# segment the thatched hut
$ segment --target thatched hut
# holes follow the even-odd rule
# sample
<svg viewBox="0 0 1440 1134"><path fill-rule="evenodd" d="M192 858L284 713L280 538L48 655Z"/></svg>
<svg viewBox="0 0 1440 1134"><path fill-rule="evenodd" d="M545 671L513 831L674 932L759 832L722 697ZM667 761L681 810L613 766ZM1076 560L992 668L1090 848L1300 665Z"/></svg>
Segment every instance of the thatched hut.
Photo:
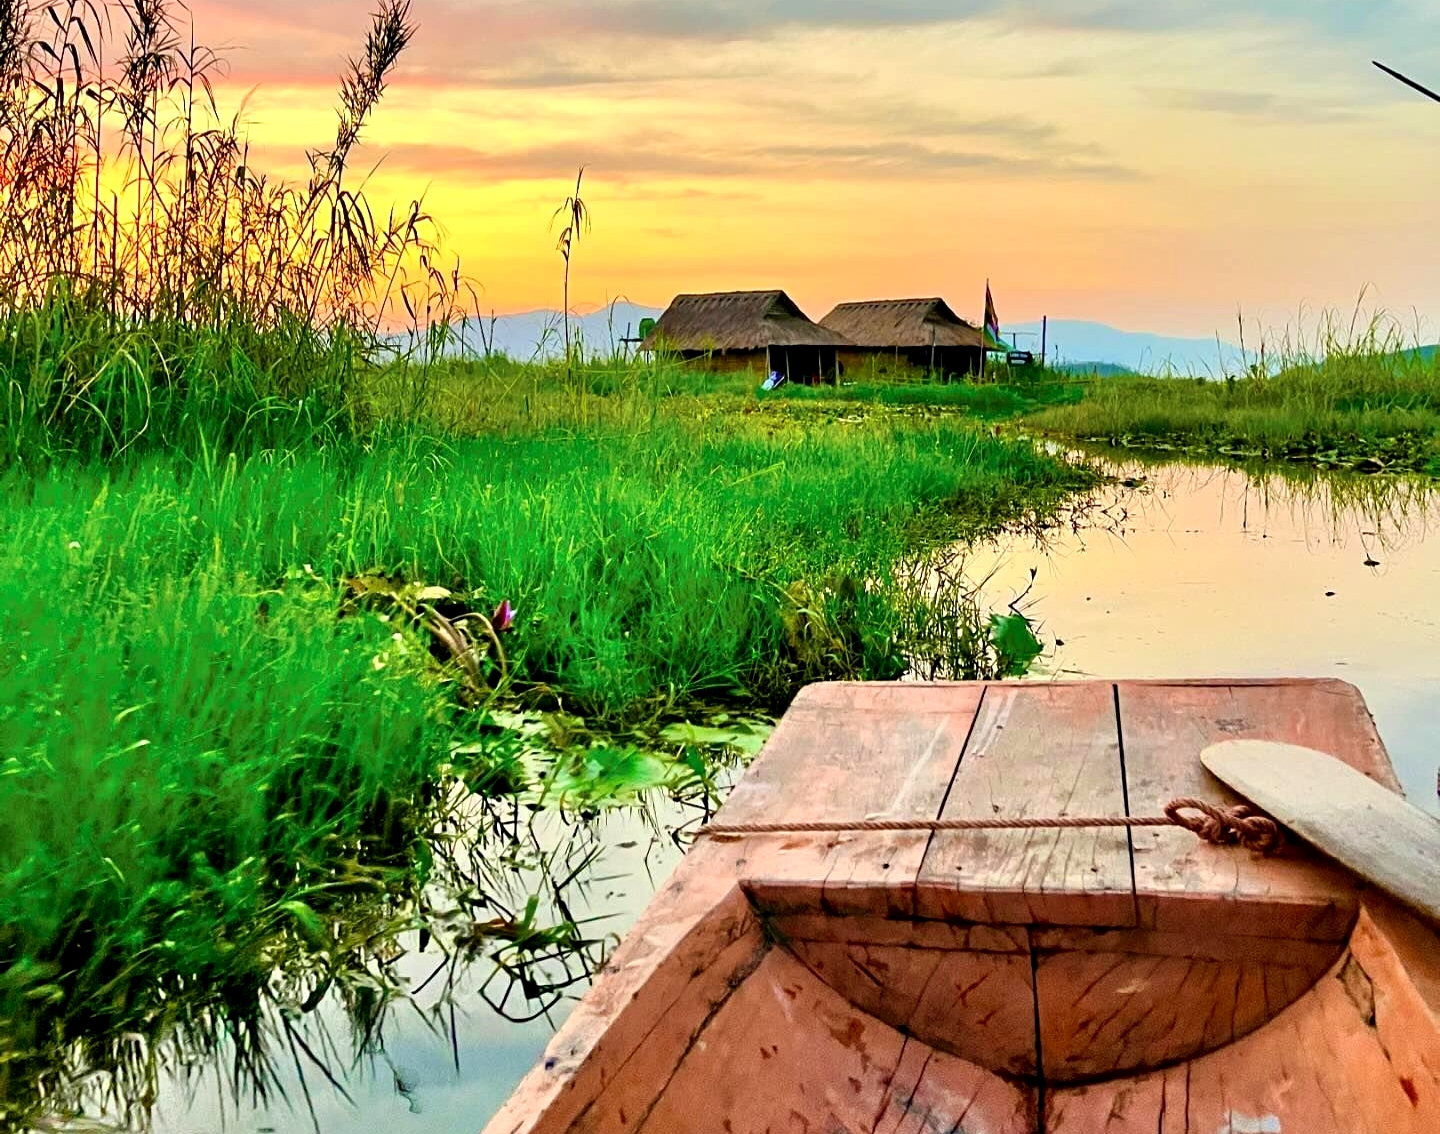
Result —
<svg viewBox="0 0 1440 1134"><path fill-rule="evenodd" d="M855 346L841 350L839 360L842 369L852 372L891 363L947 375L965 375L980 372L983 340L980 329L962 319L940 298L842 302L820 321L820 325L849 339Z"/></svg>
<svg viewBox="0 0 1440 1134"><path fill-rule="evenodd" d="M833 378L837 371L837 350L853 346L844 336L816 324L781 290L677 295L639 347L644 351L662 350L678 356L700 368L716 371L747 370L766 375L778 372L790 381L807 382Z"/></svg>

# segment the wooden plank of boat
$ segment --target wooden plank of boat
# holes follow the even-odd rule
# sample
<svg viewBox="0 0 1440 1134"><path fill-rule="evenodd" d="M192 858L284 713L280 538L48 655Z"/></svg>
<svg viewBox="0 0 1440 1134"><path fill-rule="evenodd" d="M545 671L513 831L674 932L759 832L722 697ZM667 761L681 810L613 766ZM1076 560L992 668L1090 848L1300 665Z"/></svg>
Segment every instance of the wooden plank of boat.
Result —
<svg viewBox="0 0 1440 1134"><path fill-rule="evenodd" d="M1376 893L1365 898L1348 952L1303 998L1261 1028L1230 1045L1170 1067L1110 1081L1061 1087L1048 1095L1044 1112L1046 1134L1211 1134L1426 1134L1440 1129L1440 990L1433 978L1440 967L1440 938Z"/></svg>
<svg viewBox="0 0 1440 1134"><path fill-rule="evenodd" d="M1183 1131L1428 1134L1440 1129L1440 937L1302 845L1264 860L1241 848L1200 847L1187 831L1144 842L1148 827L1114 843L1116 831L767 833L699 840L486 1134L756 1134L801 1129L890 1134L964 1130L967 1134L1179 1134ZM718 818L723 823L954 815L1037 816L1041 800L1061 810L1153 812L1178 789L1216 803L1235 798L1200 767L1199 750L1226 734L1326 746L1377 783L1394 782L1357 690L1337 682L1211 681L1182 683L823 685L805 690Z"/></svg>
<svg viewBox="0 0 1440 1134"><path fill-rule="evenodd" d="M1200 757L1206 768L1295 833L1361 876L1440 924L1440 821L1405 802L1403 798L1327 753L1299 745L1251 739L1225 741L1206 748Z"/></svg>
<svg viewBox="0 0 1440 1134"><path fill-rule="evenodd" d="M1125 814L1125 791L1112 685L1108 683L1000 684L986 689L974 727L939 815L943 819ZM1129 849L1124 828L1050 829L941 832L933 839L917 881L917 905L920 916L999 924L1067 924L1128 926L1135 924Z"/></svg>
<svg viewBox="0 0 1440 1134"><path fill-rule="evenodd" d="M1121 682L1117 689L1129 800L1136 814L1156 814L1173 797L1199 797L1228 807L1243 801L1206 772L1199 755L1208 745L1235 738L1281 739L1331 751L1357 769L1399 790L1373 722L1351 686L1332 680L1302 682L1271 680L1233 683ZM1137 906L1141 925L1165 932L1203 932L1213 925L1216 902L1245 902L1248 933L1338 941L1346 936L1357 912L1354 899L1332 905L1330 897L1351 890L1336 866L1305 848L1263 859L1232 854L1229 848L1207 844L1179 827L1133 831Z"/></svg>
<svg viewBox="0 0 1440 1134"><path fill-rule="evenodd" d="M727 823L857 818L933 819L942 805L985 689L983 685L956 683L925 686L915 683L817 684L800 691L761 753L726 802L722 816ZM929 843L929 833L919 831L752 839L744 875L744 887L759 906L771 911L787 908L823 910L827 915L911 916L914 911L914 881Z"/></svg>

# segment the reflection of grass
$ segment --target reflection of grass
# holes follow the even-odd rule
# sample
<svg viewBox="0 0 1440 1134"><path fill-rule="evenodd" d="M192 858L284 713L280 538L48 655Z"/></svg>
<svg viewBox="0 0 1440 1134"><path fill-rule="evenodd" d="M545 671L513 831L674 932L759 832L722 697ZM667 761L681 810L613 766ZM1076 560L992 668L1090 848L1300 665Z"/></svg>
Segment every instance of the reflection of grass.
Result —
<svg viewBox="0 0 1440 1134"><path fill-rule="evenodd" d="M1296 348L1253 368L1247 376L1220 380L1125 377L1096 382L1080 404L1046 409L1028 418L1031 425L1050 433L1129 447L1210 454L1236 459L1281 459L1320 467L1380 471L1390 469L1440 473L1440 367L1433 352L1404 349L1398 333L1381 321L1343 338L1329 329L1314 352Z"/></svg>
<svg viewBox="0 0 1440 1134"><path fill-rule="evenodd" d="M1214 459L1200 454L1155 453L1138 450L1127 451L1121 464L1105 461L1106 450L1097 446L1084 450L1104 472L1125 477L1125 483L1164 493L1189 493L1203 490L1213 479L1230 480L1235 491L1264 509L1284 510L1333 539L1347 532L1361 531L1380 549L1399 547L1410 541L1425 538L1440 514L1440 501L1434 479L1411 475L1378 476L1318 469L1310 465L1256 461L1238 462L1239 468L1217 465Z"/></svg>

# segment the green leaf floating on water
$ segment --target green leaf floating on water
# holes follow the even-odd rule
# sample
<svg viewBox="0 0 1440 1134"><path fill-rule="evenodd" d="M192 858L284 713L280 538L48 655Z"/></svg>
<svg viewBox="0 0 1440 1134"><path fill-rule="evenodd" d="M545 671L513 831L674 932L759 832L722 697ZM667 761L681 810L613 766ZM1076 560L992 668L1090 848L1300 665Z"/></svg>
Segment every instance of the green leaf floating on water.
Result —
<svg viewBox="0 0 1440 1134"><path fill-rule="evenodd" d="M564 799L592 805L611 804L625 802L639 792L666 784L673 768L656 756L633 746L619 747L600 745L566 758L555 770L551 785Z"/></svg>
<svg viewBox="0 0 1440 1134"><path fill-rule="evenodd" d="M766 738L764 734L743 724L737 724L724 728L712 727L688 723L677 723L668 726L659 733L661 739L672 744L700 747L724 747L733 749L748 755L755 755L763 746Z"/></svg>
<svg viewBox="0 0 1440 1134"><path fill-rule="evenodd" d="M990 638L1000 656L1002 671L1005 676L1020 676L1027 672L1030 666L1043 650L1043 646L1035 634L1029 621L1025 616L1013 612L1005 615L992 614L990 620Z"/></svg>

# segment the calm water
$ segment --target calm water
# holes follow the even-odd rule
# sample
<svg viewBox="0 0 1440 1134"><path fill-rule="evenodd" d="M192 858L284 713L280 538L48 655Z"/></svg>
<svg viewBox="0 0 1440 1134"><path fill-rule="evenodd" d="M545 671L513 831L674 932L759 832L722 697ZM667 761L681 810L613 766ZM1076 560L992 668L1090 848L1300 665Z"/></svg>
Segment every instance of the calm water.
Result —
<svg viewBox="0 0 1440 1134"><path fill-rule="evenodd" d="M970 553L968 573L973 580L992 574L985 594L998 607L1030 587L1023 606L1058 647L1041 674L1071 677L1338 676L1361 688L1412 801L1436 811L1436 678L1440 665L1440 499L1420 482L1322 479L1291 483L1215 468L1125 466L1113 470L1144 484L1105 491L1091 508L1043 539L1012 537ZM489 1006L478 992L493 968L481 959L456 981L460 1011L441 1028L433 1030L417 1011L402 1011L386 1034L384 1056L361 1064L344 1078L350 1104L312 1070L307 1074L319 1128L326 1134L475 1134L538 1056L572 1000L529 1022L510 1022ZM598 850L600 856L564 885L560 896L594 936L622 934L681 856L665 830L696 816L662 803L649 813L611 814L593 834L549 826L537 836L576 865ZM299 1134L316 1129L306 1108L221 1106L213 1072L184 1082L176 1078L162 1097L156 1128L164 1134ZM417 985L435 969L436 957L411 953L396 964ZM345 1018L336 1010L327 1019L339 1051L345 1046ZM516 892L547 887L544 880L518 872ZM303 1099L294 1070L280 1076L295 1100ZM518 988L506 1009L515 1015L527 1006ZM506 984L492 980L485 992L497 1001Z"/></svg>
<svg viewBox="0 0 1440 1134"><path fill-rule="evenodd" d="M586 985L586 974L598 963L600 948L538 965L533 975L556 982L576 981L553 1008L525 1021L554 997L530 998L488 959L489 946L453 980L454 1016L442 998L443 978L433 980L384 1028L384 1051L379 1057L353 1061L347 1017L334 1001L321 1006L305 1037L344 1086L349 1102L310 1063L301 1060L314 1114L305 1104L305 1088L285 1051L278 1078L295 1107L282 1100L271 1106L236 1105L229 1092L219 1087L213 1066L199 1068L188 1080L173 1074L162 1093L153 1128L162 1134L300 1134L320 1129L325 1134L476 1133L533 1063ZM529 894L540 894L539 922L554 925L561 902L589 937L614 946L682 855L669 830L701 821L696 809L660 798L644 808L610 812L595 824L568 824L549 814L540 816L525 836L548 851L543 867L527 855L522 865L488 872L499 903L522 909ZM442 961L433 948L400 956L391 969L420 989Z"/></svg>
<svg viewBox="0 0 1440 1134"><path fill-rule="evenodd" d="M1292 482L1213 467L1124 465L1109 469L1121 477L1144 478L1143 485L1106 492L1082 528L1047 533L1041 540L1013 537L971 553L967 569L973 579L994 572L986 593L996 605L1017 597L1035 578L1024 607L1042 626L1042 638L1063 642L1045 662L1046 673L1069 677L1337 677L1356 685L1364 696L1410 800L1436 813L1440 676L1440 496L1429 482L1312 476Z"/></svg>

